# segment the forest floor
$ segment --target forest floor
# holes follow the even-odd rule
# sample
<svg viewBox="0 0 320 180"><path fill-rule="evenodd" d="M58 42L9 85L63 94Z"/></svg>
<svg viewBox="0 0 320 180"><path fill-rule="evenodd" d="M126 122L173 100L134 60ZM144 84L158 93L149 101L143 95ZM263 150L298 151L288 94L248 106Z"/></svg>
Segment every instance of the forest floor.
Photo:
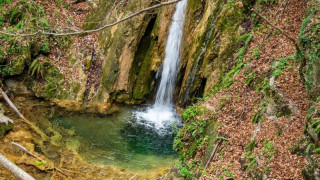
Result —
<svg viewBox="0 0 320 180"><path fill-rule="evenodd" d="M275 79L273 86L284 99L284 103L296 109L289 117L284 116L280 117L264 115L263 119L257 124L251 121L261 108L261 103L265 101L263 93L256 91L251 85L246 85L247 75L245 75L245 67L236 77L234 83L227 89L219 91L216 95L203 102L203 105L216 106L216 102L222 99L229 99L220 111L217 120L220 125L218 129L218 134L228 138L220 147L219 157L213 159L207 169L207 174L202 176L200 179L218 179L220 175L232 177L236 179L247 179L255 176L255 172L249 171L248 163L253 160L251 165L257 170L264 173L265 178L278 179L302 179L301 169L307 164L306 158L291 153L291 149L303 135L305 127L306 115L308 107L308 98L303 84L299 76L299 69L296 63L288 57L292 56L295 52L295 45L283 35L275 30L271 31L272 27L265 22L261 21L265 30L252 30L253 39L244 57L244 62L249 66L250 72L256 72L256 77L260 77L271 72L273 62L282 58L287 59L288 64L291 68L282 71L281 75ZM278 26L297 40L301 23L305 16L307 0L290 0L287 5L282 1L263 10L261 12L267 19L275 24L279 20ZM251 142L251 150L247 149ZM271 32L270 38L266 37Z"/></svg>

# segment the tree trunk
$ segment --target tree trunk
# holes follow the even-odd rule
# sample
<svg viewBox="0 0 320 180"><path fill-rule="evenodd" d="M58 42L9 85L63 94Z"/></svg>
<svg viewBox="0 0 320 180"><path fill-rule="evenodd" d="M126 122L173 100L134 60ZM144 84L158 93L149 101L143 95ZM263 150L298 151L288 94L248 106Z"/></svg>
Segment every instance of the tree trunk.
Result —
<svg viewBox="0 0 320 180"><path fill-rule="evenodd" d="M22 180L35 180L35 179L23 170L9 160L2 154L0 152L0 164L5 168L8 170L15 176L19 179Z"/></svg>

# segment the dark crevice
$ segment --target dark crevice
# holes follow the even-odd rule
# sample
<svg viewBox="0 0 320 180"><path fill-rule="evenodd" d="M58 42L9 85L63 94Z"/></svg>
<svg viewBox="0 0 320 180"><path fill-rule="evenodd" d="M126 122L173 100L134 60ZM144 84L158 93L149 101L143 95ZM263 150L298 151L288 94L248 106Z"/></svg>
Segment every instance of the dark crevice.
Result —
<svg viewBox="0 0 320 180"><path fill-rule="evenodd" d="M152 32L155 25L156 19L157 19L157 15L153 15L148 24L143 36L142 37L140 41L132 64L132 68L130 72L130 83L131 85L130 90L131 90L130 94L133 99L134 97L134 91L136 87L139 76L140 71L146 71L146 69L142 69L142 66L147 57L149 50L150 52L151 42L155 39L151 39L153 38L157 39L157 37L152 37ZM155 75L155 73L151 73L153 78Z"/></svg>

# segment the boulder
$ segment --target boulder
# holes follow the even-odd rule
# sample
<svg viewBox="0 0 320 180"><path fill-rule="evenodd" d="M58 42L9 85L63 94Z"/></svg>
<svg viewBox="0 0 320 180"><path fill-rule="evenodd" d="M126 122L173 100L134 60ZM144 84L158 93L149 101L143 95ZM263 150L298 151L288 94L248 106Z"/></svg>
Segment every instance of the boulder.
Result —
<svg viewBox="0 0 320 180"><path fill-rule="evenodd" d="M10 90L9 91L15 95L20 96L32 96L33 94L33 92L27 89L29 88L22 82L20 82L16 80L12 79L9 79L5 81L5 83L6 87Z"/></svg>

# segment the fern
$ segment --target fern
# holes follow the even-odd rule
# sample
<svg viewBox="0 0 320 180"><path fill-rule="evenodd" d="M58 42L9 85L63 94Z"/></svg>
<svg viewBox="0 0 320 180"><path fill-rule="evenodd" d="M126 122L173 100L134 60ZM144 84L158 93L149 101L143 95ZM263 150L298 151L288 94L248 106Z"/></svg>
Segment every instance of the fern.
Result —
<svg viewBox="0 0 320 180"><path fill-rule="evenodd" d="M314 121L311 125L312 128L313 126L313 128L317 126L319 123L320 125L320 120L318 120Z"/></svg>
<svg viewBox="0 0 320 180"><path fill-rule="evenodd" d="M35 76L36 75L41 77L44 78L44 75L45 69L47 66L51 66L51 62L47 60L41 62L39 59L34 60L31 64L29 70L29 74L30 72L31 76Z"/></svg>
<svg viewBox="0 0 320 180"><path fill-rule="evenodd" d="M315 133L318 134L320 134L320 119L317 120L313 121L315 122L312 122L310 126L312 127L310 128L313 128Z"/></svg>

